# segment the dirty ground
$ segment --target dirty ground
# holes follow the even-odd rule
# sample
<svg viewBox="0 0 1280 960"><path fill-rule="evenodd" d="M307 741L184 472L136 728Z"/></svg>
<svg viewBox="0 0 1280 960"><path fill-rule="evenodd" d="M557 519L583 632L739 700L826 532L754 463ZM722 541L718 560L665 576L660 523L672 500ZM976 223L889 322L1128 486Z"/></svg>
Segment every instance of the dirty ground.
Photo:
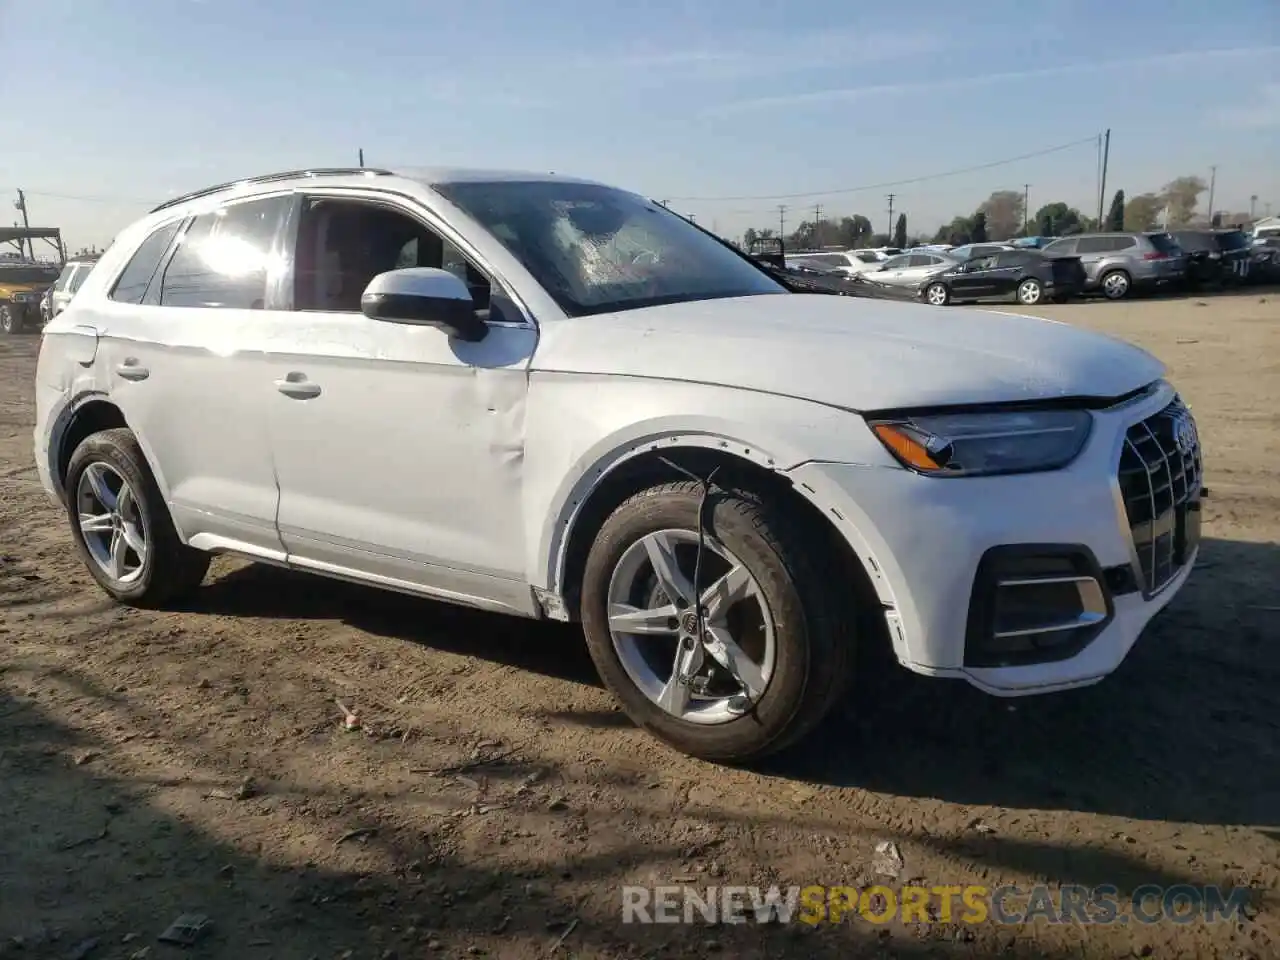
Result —
<svg viewBox="0 0 1280 960"><path fill-rule="evenodd" d="M571 628L520 622L222 559L183 612L135 613L107 603L73 555L64 519L39 490L30 458L35 336L0 339L0 957L33 958L252 958L565 957L1119 957L1273 957L1280 954L1280 453L1280 295L1227 296L1044 307L1043 314L1131 338L1166 360L1201 421L1210 487L1201 570L1114 677L1091 690L1011 703L901 672L866 679L807 748L757 773L717 768L678 756L631 727L599 687L579 638ZM622 925L622 884L861 884L876 877L877 846L889 840L901 858L899 884L1114 884L1124 896L1145 883L1251 885L1254 894L1241 922L1143 926L872 924L858 917L838 927ZM187 948L158 939L182 913L209 919Z"/></svg>

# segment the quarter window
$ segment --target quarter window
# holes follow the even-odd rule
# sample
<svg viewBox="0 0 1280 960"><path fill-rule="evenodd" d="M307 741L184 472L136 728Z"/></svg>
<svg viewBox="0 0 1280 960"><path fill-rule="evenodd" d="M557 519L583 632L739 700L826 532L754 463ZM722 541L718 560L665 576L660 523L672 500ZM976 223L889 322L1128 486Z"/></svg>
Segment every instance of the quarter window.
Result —
<svg viewBox="0 0 1280 960"><path fill-rule="evenodd" d="M138 248L117 280L109 296L114 301L133 304L141 303L161 259L179 230L182 220L177 220L167 224L154 231Z"/></svg>
<svg viewBox="0 0 1280 960"><path fill-rule="evenodd" d="M168 306L238 309L261 309L264 305L268 276L276 271L279 258L273 246L278 226L291 201L290 197L274 197L228 205L196 218L182 238L178 247L165 270L161 287L160 304Z"/></svg>

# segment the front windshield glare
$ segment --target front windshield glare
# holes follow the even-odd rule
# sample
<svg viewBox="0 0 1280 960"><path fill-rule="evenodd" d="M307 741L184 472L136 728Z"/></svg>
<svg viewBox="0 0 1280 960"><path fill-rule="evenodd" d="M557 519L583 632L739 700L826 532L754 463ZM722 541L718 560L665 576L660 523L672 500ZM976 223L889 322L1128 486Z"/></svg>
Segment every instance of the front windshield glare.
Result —
<svg viewBox="0 0 1280 960"><path fill-rule="evenodd" d="M600 314L676 302L788 292L763 270L668 210L637 195L604 186L558 181L443 182L433 188L495 235L569 315Z"/></svg>

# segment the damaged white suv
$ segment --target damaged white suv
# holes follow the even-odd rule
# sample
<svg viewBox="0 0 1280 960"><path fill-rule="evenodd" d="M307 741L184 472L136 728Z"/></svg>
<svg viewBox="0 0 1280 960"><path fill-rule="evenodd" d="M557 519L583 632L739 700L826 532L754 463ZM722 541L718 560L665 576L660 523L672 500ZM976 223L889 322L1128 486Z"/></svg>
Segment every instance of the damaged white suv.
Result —
<svg viewBox="0 0 1280 960"><path fill-rule="evenodd" d="M600 675L636 721L691 755L738 762L784 748L811 730L845 688L856 644L884 644L913 672L965 680L995 695L1020 695L1087 685L1107 675L1189 575L1199 542L1200 447L1193 419L1149 353L1060 323L990 312L943 314L921 305L799 293L730 246L644 197L595 183L553 176L447 171L414 179L379 170L314 170L243 180L166 203L120 235L70 305L45 328L38 369L36 459L45 488L66 507L76 544L96 582L122 603L156 607L201 584L211 554L220 552L523 617L580 620Z"/></svg>

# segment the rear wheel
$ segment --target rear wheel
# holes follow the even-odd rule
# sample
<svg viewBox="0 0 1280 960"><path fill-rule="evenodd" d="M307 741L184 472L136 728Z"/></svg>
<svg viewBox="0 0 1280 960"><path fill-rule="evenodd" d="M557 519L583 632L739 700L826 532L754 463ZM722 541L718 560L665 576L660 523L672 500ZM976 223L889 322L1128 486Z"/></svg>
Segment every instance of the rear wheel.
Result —
<svg viewBox="0 0 1280 960"><path fill-rule="evenodd" d="M700 483L665 484L639 493L621 505L603 525L588 556L582 588L582 620L590 652L602 678L634 721L686 754L720 762L746 762L777 752L804 736L826 714L848 681L854 641L846 626L853 618L839 615L836 592L818 574L812 552L793 532L797 525L750 492L713 490L709 495L705 543L698 569ZM695 603L695 575L703 612L701 637Z"/></svg>
<svg viewBox="0 0 1280 960"><path fill-rule="evenodd" d="M1017 299L1022 305L1032 306L1040 303L1043 298L1043 287L1039 280L1032 278L1027 278L1020 283L1017 289Z"/></svg>
<svg viewBox="0 0 1280 960"><path fill-rule="evenodd" d="M925 291L925 298L928 303L935 306L946 306L950 301L950 293L948 287L944 284L939 282L930 284Z"/></svg>
<svg viewBox="0 0 1280 960"><path fill-rule="evenodd" d="M1103 275L1100 281L1100 287L1105 297L1110 300L1121 300L1129 294L1131 287L1131 281L1129 275L1124 270L1113 270Z"/></svg>
<svg viewBox="0 0 1280 960"><path fill-rule="evenodd" d="M0 333L7 335L17 334L21 327L21 323L16 312L12 306L8 304L4 304L0 306Z"/></svg>
<svg viewBox="0 0 1280 960"><path fill-rule="evenodd" d="M66 501L74 541L84 563L99 586L118 602L141 607L158 607L201 584L211 558L207 553L189 548L181 542L134 434L126 428L115 428L90 435L77 448L70 459L66 480Z"/></svg>

